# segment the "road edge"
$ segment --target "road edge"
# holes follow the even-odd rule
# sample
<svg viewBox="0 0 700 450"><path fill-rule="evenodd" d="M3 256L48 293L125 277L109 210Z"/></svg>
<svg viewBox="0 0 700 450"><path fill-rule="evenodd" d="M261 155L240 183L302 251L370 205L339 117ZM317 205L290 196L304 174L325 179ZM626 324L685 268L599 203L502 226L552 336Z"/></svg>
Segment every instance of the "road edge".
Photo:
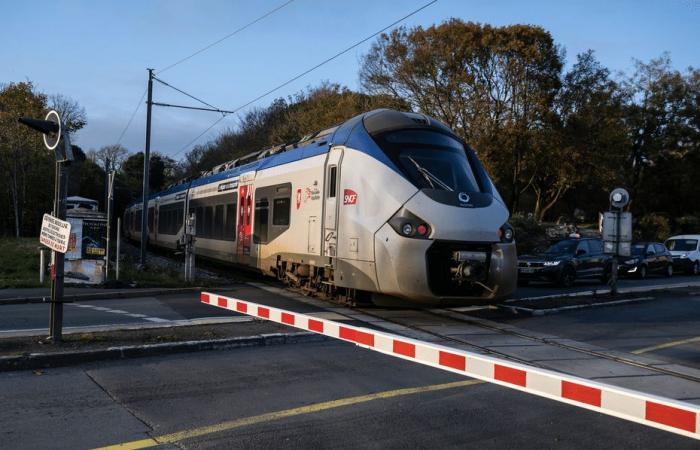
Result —
<svg viewBox="0 0 700 450"><path fill-rule="evenodd" d="M40 369L70 366L93 362L168 355L201 351L226 350L239 348L298 343L319 342L329 340L325 336L310 332L294 332L292 333L275 333L229 338L138 345L111 347L103 349L74 351L54 353L33 353L16 356L6 356L0 357L0 372Z"/></svg>

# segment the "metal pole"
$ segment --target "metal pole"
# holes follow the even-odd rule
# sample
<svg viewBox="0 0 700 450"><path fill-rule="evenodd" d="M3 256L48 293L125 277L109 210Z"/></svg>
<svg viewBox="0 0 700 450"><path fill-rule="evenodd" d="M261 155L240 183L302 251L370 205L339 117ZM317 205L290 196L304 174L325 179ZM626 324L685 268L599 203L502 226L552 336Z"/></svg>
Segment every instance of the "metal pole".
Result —
<svg viewBox="0 0 700 450"><path fill-rule="evenodd" d="M43 285L45 277L45 249L42 247L39 248L40 258L40 265L39 276L40 284L42 284Z"/></svg>
<svg viewBox="0 0 700 450"><path fill-rule="evenodd" d="M52 251L52 261L53 261L50 318L50 333L53 343L62 342L63 301L64 281L64 254L56 251ZM66 196L67 186L65 174L65 162L58 161L56 164L56 195L54 209L54 216L61 220L65 220L66 216ZM65 139L66 143L65 145L70 146L70 140L66 135Z"/></svg>
<svg viewBox="0 0 700 450"><path fill-rule="evenodd" d="M148 69L148 81L147 111L146 126L146 138L144 156L142 203L141 233L140 252L140 263L143 268L146 264L146 243L148 235L147 225L148 223L148 207L149 185L150 146L151 136L151 121L152 99L153 75L153 69Z"/></svg>
<svg viewBox="0 0 700 450"><path fill-rule="evenodd" d="M106 247L105 270L105 282L109 279L110 251L110 242L111 232L113 197L113 190L114 172L109 172L108 177L108 181L107 210L107 228Z"/></svg>
<svg viewBox="0 0 700 450"><path fill-rule="evenodd" d="M115 270L115 280L119 280L119 269L120 249L121 227L121 221L119 217L117 219L116 242L116 247Z"/></svg>
<svg viewBox="0 0 700 450"><path fill-rule="evenodd" d="M617 284L618 278L618 260L620 251L621 213L621 209L615 210L616 220L615 247L615 250L612 262L611 269L611 295L614 296L618 294Z"/></svg>

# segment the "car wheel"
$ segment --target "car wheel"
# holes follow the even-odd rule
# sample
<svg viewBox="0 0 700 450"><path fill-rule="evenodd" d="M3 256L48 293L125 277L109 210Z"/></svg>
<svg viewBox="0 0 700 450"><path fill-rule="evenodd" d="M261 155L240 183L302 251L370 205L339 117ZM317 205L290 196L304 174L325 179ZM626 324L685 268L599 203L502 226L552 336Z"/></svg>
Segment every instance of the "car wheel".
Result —
<svg viewBox="0 0 700 450"><path fill-rule="evenodd" d="M668 264L666 267L665 275L670 278L671 277L673 276L673 266L672 264Z"/></svg>
<svg viewBox="0 0 700 450"><path fill-rule="evenodd" d="M574 284L576 278L576 274L574 269L570 267L567 267L563 269L559 279L558 284L563 287L572 287Z"/></svg>
<svg viewBox="0 0 700 450"><path fill-rule="evenodd" d="M647 269L645 265L641 265L639 269L639 278L641 279L645 279L647 275Z"/></svg>
<svg viewBox="0 0 700 450"><path fill-rule="evenodd" d="M607 284L609 281L611 277L612 268L608 265L604 270L602 276L601 274L600 282L603 284Z"/></svg>

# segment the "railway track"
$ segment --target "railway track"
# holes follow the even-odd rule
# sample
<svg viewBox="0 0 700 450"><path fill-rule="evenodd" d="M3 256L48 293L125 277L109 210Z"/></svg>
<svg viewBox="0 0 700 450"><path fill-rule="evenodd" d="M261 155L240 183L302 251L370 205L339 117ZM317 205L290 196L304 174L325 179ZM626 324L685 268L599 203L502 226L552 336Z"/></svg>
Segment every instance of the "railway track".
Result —
<svg viewBox="0 0 700 450"><path fill-rule="evenodd" d="M437 338L467 346L482 352L521 363L546 368L552 368L545 364L500 351L492 346L480 345L467 338L457 337L454 332L447 334L434 331L438 323L447 327L459 324L482 329L497 334L516 337L525 341L545 345L564 350L575 352L583 355L615 362L695 382L700 382L700 377L653 365L643 363L638 359L627 358L618 354L611 354L601 350L595 350L579 345L563 342L571 340L553 337L547 338L529 333L525 330L501 324L470 316L454 309L431 309L419 310L415 309L399 310L392 310L368 308L356 308L363 314L414 330L429 334ZM431 318L440 319L432 323Z"/></svg>

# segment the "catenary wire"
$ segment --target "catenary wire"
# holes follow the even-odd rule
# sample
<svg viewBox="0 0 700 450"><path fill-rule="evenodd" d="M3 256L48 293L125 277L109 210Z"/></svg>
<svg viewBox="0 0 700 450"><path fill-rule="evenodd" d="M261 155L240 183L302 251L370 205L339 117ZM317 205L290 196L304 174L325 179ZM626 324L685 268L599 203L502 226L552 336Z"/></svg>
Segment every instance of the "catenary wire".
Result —
<svg viewBox="0 0 700 450"><path fill-rule="evenodd" d="M147 91L147 89L145 89L138 102L125 127L122 131L117 141L116 145L120 145L122 139L128 129L133 121L134 118L136 114L140 108L146 95Z"/></svg>
<svg viewBox="0 0 700 450"><path fill-rule="evenodd" d="M317 64L309 69L293 77L281 84L267 91L244 104L232 110L233 114L280 89L299 79L329 62L330 62L371 39L400 23L419 12L437 2L437 0L433 0L390 24L341 51ZM226 118L225 114L214 122L198 135L177 151L170 157L175 157L203 136L210 130Z"/></svg>
<svg viewBox="0 0 700 450"><path fill-rule="evenodd" d="M180 89L171 85L168 83L154 76L153 79L166 86L182 94L199 102L200 103L210 107L211 108L215 109L220 110L220 108L216 107Z"/></svg>
<svg viewBox="0 0 700 450"><path fill-rule="evenodd" d="M296 0L289 0L252 21L237 29L227 35L187 56L157 71L159 74L174 67L184 62L235 35L271 15L295 1ZM135 116L140 108L147 93L147 89L145 89L136 106L129 120L119 136L117 143L118 146L131 125Z"/></svg>
<svg viewBox="0 0 700 450"><path fill-rule="evenodd" d="M296 0L289 0L254 20L212 43L177 61L163 68L156 71L158 73L162 73L184 62L235 35L260 21L271 15L295 1Z"/></svg>

